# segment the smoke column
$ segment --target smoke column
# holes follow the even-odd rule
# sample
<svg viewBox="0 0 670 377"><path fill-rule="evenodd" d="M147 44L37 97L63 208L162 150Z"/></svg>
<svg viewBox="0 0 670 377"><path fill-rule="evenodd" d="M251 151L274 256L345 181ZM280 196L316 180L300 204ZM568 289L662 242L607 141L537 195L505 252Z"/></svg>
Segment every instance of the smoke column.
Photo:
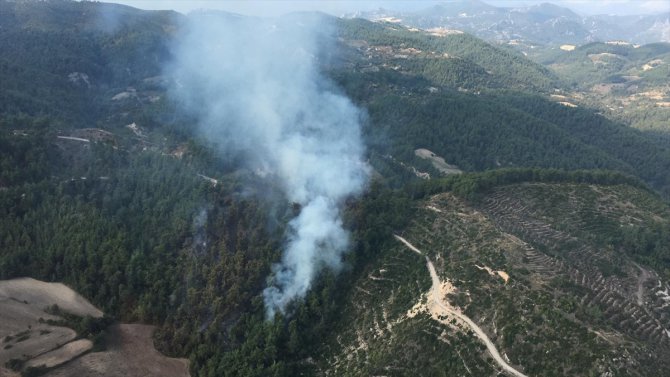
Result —
<svg viewBox="0 0 670 377"><path fill-rule="evenodd" d="M182 106L200 119L200 129L207 138L218 144L225 155L243 155L248 168L279 180L288 201L300 204L301 211L289 224L282 260L273 266L273 272L263 293L267 318L272 319L277 311L284 312L290 302L305 295L318 272L326 266L338 271L348 244L348 233L343 227L340 217L340 209L345 199L362 192L368 176L368 170L362 159L364 148L361 140L360 111L345 97L338 93L330 82L318 70L319 49L328 41L328 23L325 17L313 15L295 15L275 20L248 19L224 14L200 14L192 17L186 32L174 47L175 58L168 72L177 81L172 94Z"/></svg>

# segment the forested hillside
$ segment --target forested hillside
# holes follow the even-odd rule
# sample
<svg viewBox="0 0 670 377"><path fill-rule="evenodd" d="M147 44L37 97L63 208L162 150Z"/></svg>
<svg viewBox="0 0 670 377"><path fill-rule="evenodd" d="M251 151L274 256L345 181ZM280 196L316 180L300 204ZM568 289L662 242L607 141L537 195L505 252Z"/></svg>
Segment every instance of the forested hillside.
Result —
<svg viewBox="0 0 670 377"><path fill-rule="evenodd" d="M670 117L670 98L668 94L668 78L670 74L670 43L654 43L641 46L623 42L591 43L580 46L571 51L552 49L539 54L535 59L566 79L571 88L565 94L573 101L584 103L590 106L599 108L601 112L639 129L649 130L660 136L668 130L667 121Z"/></svg>
<svg viewBox="0 0 670 377"><path fill-rule="evenodd" d="M518 52L493 46L471 35L460 32L444 35L438 35L389 23L375 23L361 19L337 20L341 38L369 54L367 61L360 62L360 66L375 66L380 64L395 65L394 70L426 78L439 85L476 89L484 87L493 88L501 87L545 91L553 89L557 84L557 79L545 68L526 59Z"/></svg>
<svg viewBox="0 0 670 377"><path fill-rule="evenodd" d="M559 104L550 95L569 89L566 79L508 49L496 47L468 34L437 35L392 24L308 14L333 31L327 41L335 48L315 57L330 83L362 109L363 135L371 178L362 195L346 199L340 221L352 235L342 271L322 270L306 295L269 320L265 315L263 293L274 264L281 259L291 221L302 208L284 197L276 174L246 169L239 156L220 153L214 140L197 132L198 116L181 110L168 89L179 85L164 67L174 59L173 42L191 23L190 17L167 11L144 11L120 5L60 0L14 2L0 1L0 279L26 277L67 284L114 320L156 325L155 346L169 356L189 358L191 376L402 375L500 375L500 367L487 346L494 347L513 370L528 376L661 376L669 373L670 332L668 306L670 219L666 200L670 194L670 145L589 108ZM431 312L430 299L449 307L446 312ZM487 345L462 316L476 324L491 344ZM291 15L276 24L301 23L300 15ZM429 266L434 266L440 287L433 289ZM50 375L59 368L21 371ZM238 17L216 13L222 23ZM418 256L401 238L423 253Z"/></svg>
<svg viewBox="0 0 670 377"><path fill-rule="evenodd" d="M326 375L365 375L385 373L407 376L420 369L422 375L439 375L446 370L453 374L497 375L492 358L482 351L484 347L464 322L446 308L453 308L478 323L508 362L526 376L590 375L595 374L660 376L668 373L669 364L663 359L668 351L667 271L668 254L646 243L644 234L667 237L667 205L646 190L629 186L623 178L605 174L566 174L555 171L512 170L504 172L457 177L440 186L451 191L427 195L417 203L417 212L408 226L398 233L423 255L398 240L389 246L357 277L350 301L344 303L333 334L323 346L317 366ZM439 289L448 297L442 305L434 305L435 281L431 289L429 270L433 264L439 278Z"/></svg>
<svg viewBox="0 0 670 377"><path fill-rule="evenodd" d="M468 171L515 166L573 169L586 168L612 169L636 174L667 195L668 185L664 173L670 165L670 151L666 143L658 143L655 135L633 130L621 123L606 118L595 109L581 108L569 102L557 102L553 95L538 95L539 87L523 85L524 81L518 77L532 78L545 72L523 58L489 46L487 50L481 50L475 44L467 55L445 46L458 45L466 38L461 34L438 37L425 35L426 41L413 44L408 38L400 42L404 50L422 50L430 40L434 42L433 50L407 55L393 61L395 66L390 67L387 60L376 58L378 51L393 51L386 54L392 58L399 50L393 50L393 39L401 26L377 25L363 20L351 20L352 25L364 24L377 29L380 35L388 35L387 41L378 35L376 43L356 44L357 40L365 40L366 29L358 28L352 31L343 49L349 52L345 68L333 68L333 76L350 96L360 102L370 112L371 126L368 130L372 152L398 157L404 161L412 160L415 148L426 148ZM413 68L437 60L452 60L466 57L482 64L487 61L503 70L504 79L517 85L484 81L467 85L462 80L467 80L472 71L458 72L452 82ZM473 77L496 77L485 73L472 73ZM442 48L448 49L449 58L441 58ZM419 32L403 31L419 40ZM507 59L511 56L523 64L512 64ZM546 81L558 86L560 81ZM448 68L438 72L449 73ZM483 54L485 59L476 59ZM549 80L554 76L544 75Z"/></svg>

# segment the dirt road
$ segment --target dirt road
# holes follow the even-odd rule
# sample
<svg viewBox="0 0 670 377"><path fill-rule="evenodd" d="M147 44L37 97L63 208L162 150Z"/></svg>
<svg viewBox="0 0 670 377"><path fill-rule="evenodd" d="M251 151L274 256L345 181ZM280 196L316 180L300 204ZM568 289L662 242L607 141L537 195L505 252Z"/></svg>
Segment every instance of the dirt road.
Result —
<svg viewBox="0 0 670 377"><path fill-rule="evenodd" d="M488 351L499 366L510 375L518 377L527 377L526 375L518 371L508 364L501 356L493 343L479 326L466 316L449 304L440 293L442 284L437 274L434 266L430 259L426 256L426 263L432 280L431 293L428 298L436 301L433 303L445 312L466 324L485 345ZM400 236L394 235L394 237L400 241L413 251L419 254L424 255L421 251L406 240Z"/></svg>
<svg viewBox="0 0 670 377"><path fill-rule="evenodd" d="M415 252L421 255L423 255L423 254L420 250L415 247L405 239L403 237L396 235L394 235L395 238L400 241L404 244L410 249Z"/></svg>

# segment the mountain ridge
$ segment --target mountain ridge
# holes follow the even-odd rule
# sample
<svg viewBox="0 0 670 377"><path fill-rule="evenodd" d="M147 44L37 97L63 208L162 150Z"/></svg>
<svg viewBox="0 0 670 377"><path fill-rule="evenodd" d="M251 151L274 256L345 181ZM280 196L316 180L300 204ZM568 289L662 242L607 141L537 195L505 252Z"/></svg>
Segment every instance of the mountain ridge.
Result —
<svg viewBox="0 0 670 377"><path fill-rule="evenodd" d="M103 4L59 1L21 2L23 22L0 28L0 245L0 279L24 276L67 284L115 320L155 325L154 346L166 355L188 359L191 376L370 376L461 375L498 376L502 373L488 350L494 349L509 366L526 376L662 376L670 373L670 206L670 146L578 100L569 81L512 49L450 30L421 31L394 23L296 14L266 22L276 28L313 23L334 33L323 35L328 51L305 47L327 89L358 106L366 150L358 164L365 164L372 178L360 196L343 198L339 221L350 241L340 269L321 269L306 293L268 320L263 294L292 234L291 223L304 207L288 199L277 171L249 168L248 155L222 152L215 140L196 132L196 125L210 119L183 110L169 92L179 87L165 66L173 56L172 42L197 18L119 7L129 20L118 28L86 29L67 25L93 25ZM56 376L87 365L87 356L61 368L28 370L18 358L7 365L17 372ZM612 45L592 45L571 50L577 63L604 48L625 48ZM653 45L633 50L645 60L663 49ZM12 346L27 333L11 330L2 347ZM228 22L237 17L212 11L210 19ZM53 8L61 9L62 18L42 19ZM401 237L424 255L416 254L394 236ZM243 111L262 111L251 105Z"/></svg>
<svg viewBox="0 0 670 377"><path fill-rule="evenodd" d="M499 43L526 44L531 45L536 44L554 46L565 44L581 44L597 41L624 40L633 43L643 44L670 40L670 13L651 15L612 16L604 15L581 16L569 9L555 4L545 3L521 7L499 7L479 1L475 3L467 2L444 2L424 10L412 11L397 11L380 9L375 11L359 12L346 15L346 17L359 17L377 21L391 20L412 27L427 29L440 27L465 31L487 40Z"/></svg>

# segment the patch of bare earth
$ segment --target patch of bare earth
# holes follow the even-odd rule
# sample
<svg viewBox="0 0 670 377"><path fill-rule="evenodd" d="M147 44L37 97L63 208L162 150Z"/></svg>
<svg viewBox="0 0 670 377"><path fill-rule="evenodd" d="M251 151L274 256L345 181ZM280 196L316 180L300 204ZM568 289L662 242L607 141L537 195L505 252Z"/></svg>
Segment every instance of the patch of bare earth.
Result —
<svg viewBox="0 0 670 377"><path fill-rule="evenodd" d="M449 164L441 157L437 155L428 149L421 148L415 150L415 155L420 158L430 160L433 166L439 171L444 174L459 174L463 172L456 166Z"/></svg>
<svg viewBox="0 0 670 377"><path fill-rule="evenodd" d="M85 377L89 376L122 377L189 377L188 360L165 357L154 348L152 336L155 327L147 325L124 324L112 326L108 329L108 350L104 352L85 353L90 351L93 345L91 341L86 339L74 340L77 336L76 332L70 328L47 325L46 321L63 319L44 310L56 304L63 311L80 316L102 317L103 313L75 291L60 283L48 283L29 278L0 281L0 377L12 377L21 375L4 367L6 362L12 359L24 360L26 367L46 366L52 369L45 376L70 376Z"/></svg>
<svg viewBox="0 0 670 377"><path fill-rule="evenodd" d="M161 354L154 348L152 336L155 326L136 324L122 324L109 327L108 351L89 353L68 363L57 369L49 372L44 376L55 377L77 376L84 377L147 377L151 376L162 377L189 377L188 361L184 359L170 358Z"/></svg>
<svg viewBox="0 0 670 377"><path fill-rule="evenodd" d="M66 344L61 347L30 360L26 364L27 367L34 367L43 366L50 368L60 365L88 351L93 347L93 343L87 339L81 339Z"/></svg>
<svg viewBox="0 0 670 377"><path fill-rule="evenodd" d="M559 101L558 103L564 106L575 108L578 107L578 106L570 102L564 101Z"/></svg>
<svg viewBox="0 0 670 377"><path fill-rule="evenodd" d="M654 89L656 90L644 91L646 92L640 92L633 96L644 97L645 97L652 100L662 101L665 97L666 93L662 90L658 89Z"/></svg>
<svg viewBox="0 0 670 377"><path fill-rule="evenodd" d="M98 318L103 316L103 313L75 291L61 283L50 283L37 280L30 278L19 278L5 281L0 281L0 298L6 297L15 299L24 302L33 307L43 308L50 305L57 304L64 311L80 316L90 316Z"/></svg>
<svg viewBox="0 0 670 377"><path fill-rule="evenodd" d="M431 277L432 285L430 291L411 309L407 312L407 317L411 318L422 312L428 312L433 320L454 328L469 328L483 342L492 358L507 374L517 377L528 377L508 364L502 357L493 343L481 328L458 308L450 304L445 298L449 294L455 292L456 289L449 280L441 281L438 276L432 261L426 256L426 262L427 268ZM404 238L394 234L395 238L417 254L424 255L421 251Z"/></svg>
<svg viewBox="0 0 670 377"><path fill-rule="evenodd" d="M12 371L2 366L0 366L0 377L20 377L20 373Z"/></svg>
<svg viewBox="0 0 670 377"><path fill-rule="evenodd" d="M435 27L437 28L426 29L426 31L429 35L441 37L445 37L450 35L454 35L463 34L463 31L459 30L452 29L448 29L443 27Z"/></svg>
<svg viewBox="0 0 670 377"><path fill-rule="evenodd" d="M23 360L32 358L38 356L69 342L77 336L74 330L64 327L60 327L38 324L19 332L13 332L9 335L7 331L2 331L2 338L0 352L0 362L3 366L8 361L12 359L19 359ZM4 315L1 316L4 320Z"/></svg>
<svg viewBox="0 0 670 377"><path fill-rule="evenodd" d="M504 271L497 270L494 270L487 266L483 266L475 265L478 269L487 271L489 275L494 276L498 276L502 279L503 279L505 283L507 283L509 279L509 275Z"/></svg>
<svg viewBox="0 0 670 377"><path fill-rule="evenodd" d="M55 349L73 340L77 336L75 331L65 327L47 325L46 320L58 320L62 318L46 313L45 309L50 306L57 305L64 311L81 316L101 317L103 313L70 288L60 283L48 283L29 278L20 278L0 282L0 365L4 366L6 362L12 359L28 360L39 356Z"/></svg>
<svg viewBox="0 0 670 377"><path fill-rule="evenodd" d="M608 61L617 60L623 60L625 59L621 56L616 54L610 53L604 52L606 53L593 54L589 54L588 57L592 62L594 65L600 64L606 65L610 62Z"/></svg>

